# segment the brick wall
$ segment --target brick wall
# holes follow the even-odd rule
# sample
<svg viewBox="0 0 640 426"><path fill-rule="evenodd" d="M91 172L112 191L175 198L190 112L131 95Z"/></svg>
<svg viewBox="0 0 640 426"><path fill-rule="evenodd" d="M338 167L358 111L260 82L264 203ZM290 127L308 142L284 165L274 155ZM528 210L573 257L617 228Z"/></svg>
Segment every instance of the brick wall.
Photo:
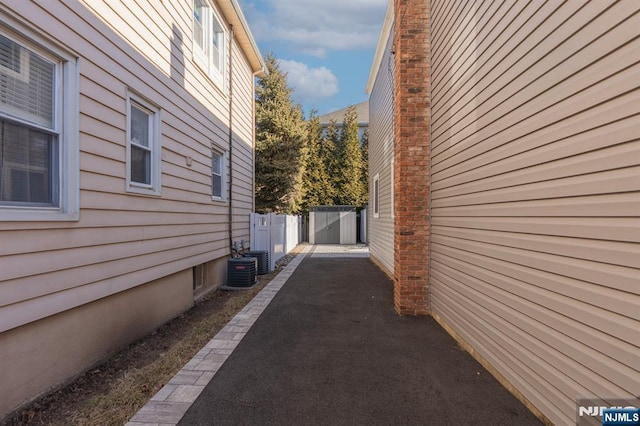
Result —
<svg viewBox="0 0 640 426"><path fill-rule="evenodd" d="M395 51L395 99L394 112L395 120L394 207L395 211L394 282L394 302L396 311L402 315L429 315L428 287L429 241L429 127L429 17L428 0L395 0L395 33L394 37Z"/></svg>

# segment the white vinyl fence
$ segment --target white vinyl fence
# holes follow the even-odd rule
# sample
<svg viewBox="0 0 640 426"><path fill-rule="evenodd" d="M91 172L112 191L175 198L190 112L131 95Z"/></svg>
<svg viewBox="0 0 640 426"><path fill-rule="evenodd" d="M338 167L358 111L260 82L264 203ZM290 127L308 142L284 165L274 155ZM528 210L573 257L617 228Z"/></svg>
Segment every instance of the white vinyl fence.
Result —
<svg viewBox="0 0 640 426"><path fill-rule="evenodd" d="M279 215L271 213L264 215L252 213L250 224L250 246L251 250L268 250L270 263L269 270L273 270L275 266L275 262L295 248L300 242L301 216Z"/></svg>

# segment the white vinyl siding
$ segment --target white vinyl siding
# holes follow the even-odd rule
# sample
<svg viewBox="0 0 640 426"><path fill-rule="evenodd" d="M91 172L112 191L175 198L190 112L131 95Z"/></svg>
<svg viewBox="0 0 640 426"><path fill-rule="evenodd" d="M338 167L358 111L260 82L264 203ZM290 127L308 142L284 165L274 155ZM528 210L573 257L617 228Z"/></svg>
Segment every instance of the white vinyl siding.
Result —
<svg viewBox="0 0 640 426"><path fill-rule="evenodd" d="M638 37L640 2L445 2L431 1L432 154L431 159L432 210L430 283L432 312L465 340L554 424L575 424L576 397L627 398L640 395L640 136L640 41Z"/></svg>
<svg viewBox="0 0 640 426"><path fill-rule="evenodd" d="M40 45L30 41L33 35L13 31L0 23L0 221L49 220L77 220L77 103L76 99L77 83L77 69L74 58L59 49L52 51L48 48L49 39L36 38Z"/></svg>
<svg viewBox="0 0 640 426"><path fill-rule="evenodd" d="M127 191L150 195L161 195L161 152L162 148L161 137L161 113L160 109L137 96L130 94L127 99Z"/></svg>
<svg viewBox="0 0 640 426"><path fill-rule="evenodd" d="M375 194L375 183L378 187L378 196L372 195L369 211L371 216L368 225L368 241L371 255L388 273L392 274L394 270L394 220L393 207L394 139L393 85L394 65L392 52L394 28L390 26L388 34L381 34L385 39L379 41L380 57L380 62L372 84L369 102L370 111L369 116L369 176L376 176L374 180L370 182L370 193ZM378 210L376 214L376 201Z"/></svg>

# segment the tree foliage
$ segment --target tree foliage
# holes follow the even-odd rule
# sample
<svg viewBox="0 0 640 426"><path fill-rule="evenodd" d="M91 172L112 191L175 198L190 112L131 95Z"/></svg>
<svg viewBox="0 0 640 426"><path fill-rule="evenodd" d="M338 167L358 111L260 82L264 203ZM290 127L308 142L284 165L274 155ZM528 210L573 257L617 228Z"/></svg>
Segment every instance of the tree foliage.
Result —
<svg viewBox="0 0 640 426"><path fill-rule="evenodd" d="M328 124L325 130L322 140L320 155L320 160L324 165L330 177L331 182L334 188L332 195L335 199L338 190L336 176L339 172L340 165L338 149L340 135L337 123L333 118ZM334 204L333 198L329 204Z"/></svg>
<svg viewBox="0 0 640 426"><path fill-rule="evenodd" d="M322 126L316 112L312 111L309 119L307 122L307 133L305 155L305 163L303 177L303 190L301 208L301 212L308 212L310 206L325 205L333 204L333 200L335 193L335 189L332 183L327 166L327 158L331 158L325 156L325 150Z"/></svg>
<svg viewBox="0 0 640 426"><path fill-rule="evenodd" d="M292 90L287 83L286 75L280 70L279 63L273 55L269 54L266 59L268 75L258 79L256 89L256 203L256 211L261 212L292 213L298 211L301 195L304 147L307 131L301 107L294 104L291 98Z"/></svg>
<svg viewBox="0 0 640 426"><path fill-rule="evenodd" d="M335 203L341 205L350 205L361 206L366 202L368 189L365 182L362 181L362 177L366 170L366 166L363 162L363 157L358 134L358 119L355 106L351 106L346 110L342 127L336 151L337 167L335 178L337 183L338 189L335 199Z"/></svg>
<svg viewBox="0 0 640 426"><path fill-rule="evenodd" d="M363 185L364 189L363 200L362 204L366 204L369 198L368 189L368 160L369 130L370 129L366 128L363 133L362 137L360 141L360 145L362 153L362 168L361 181Z"/></svg>
<svg viewBox="0 0 640 426"><path fill-rule="evenodd" d="M368 133L358 140L358 119L355 106L348 108L340 127L335 120L330 121L324 131L315 110L306 122L301 107L292 101L293 90L288 86L286 73L281 72L278 60L270 53L266 59L268 75L258 78L256 88L256 131L255 192L256 212L264 212L306 214L311 206L340 204L362 206L368 200L367 167Z"/></svg>

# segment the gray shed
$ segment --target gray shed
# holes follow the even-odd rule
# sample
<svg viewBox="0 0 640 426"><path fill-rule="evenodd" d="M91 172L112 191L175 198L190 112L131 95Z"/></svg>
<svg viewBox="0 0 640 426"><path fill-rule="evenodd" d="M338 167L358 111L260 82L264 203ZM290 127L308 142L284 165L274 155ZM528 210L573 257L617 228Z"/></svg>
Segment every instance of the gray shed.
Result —
<svg viewBox="0 0 640 426"><path fill-rule="evenodd" d="M356 230L357 222L355 206L315 206L310 208L309 227L309 242L312 244L356 244L357 233Z"/></svg>

